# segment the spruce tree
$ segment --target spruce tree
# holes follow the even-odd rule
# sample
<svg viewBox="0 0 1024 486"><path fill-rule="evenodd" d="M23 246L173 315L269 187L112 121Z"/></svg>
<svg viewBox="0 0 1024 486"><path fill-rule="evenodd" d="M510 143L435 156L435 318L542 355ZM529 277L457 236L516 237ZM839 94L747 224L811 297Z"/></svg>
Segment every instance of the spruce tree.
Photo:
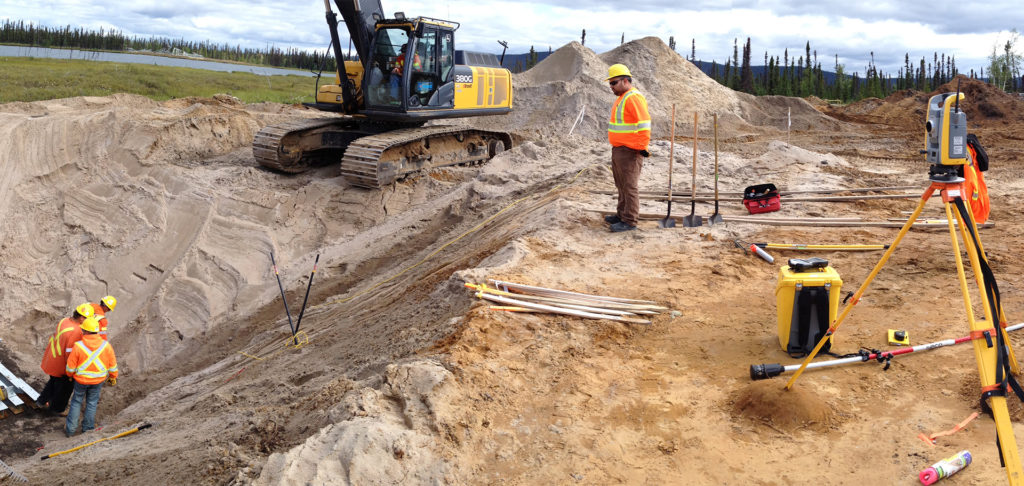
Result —
<svg viewBox="0 0 1024 486"><path fill-rule="evenodd" d="M729 79L729 87L734 90L739 90L739 64L738 43L738 39L734 37L734 52L732 62L732 66L731 75Z"/></svg>
<svg viewBox="0 0 1024 486"><path fill-rule="evenodd" d="M740 87L742 91L750 94L754 93L752 70L751 63L751 46L750 39L749 36L743 50L743 55L740 82Z"/></svg>

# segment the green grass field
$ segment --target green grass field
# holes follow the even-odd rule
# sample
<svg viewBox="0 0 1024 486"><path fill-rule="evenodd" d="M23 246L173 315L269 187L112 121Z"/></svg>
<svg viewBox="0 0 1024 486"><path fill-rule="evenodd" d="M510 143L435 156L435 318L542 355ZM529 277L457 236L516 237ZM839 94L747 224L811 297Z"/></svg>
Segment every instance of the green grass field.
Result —
<svg viewBox="0 0 1024 486"><path fill-rule="evenodd" d="M116 93L130 93L142 95L157 100L194 96L207 97L220 93L230 94L247 103L262 102L299 103L313 101L315 78L294 75L280 76L262 76L249 73L231 73L187 68L80 60L69 60L22 57L0 57L0 103L19 101L33 101L80 96L104 96Z"/></svg>

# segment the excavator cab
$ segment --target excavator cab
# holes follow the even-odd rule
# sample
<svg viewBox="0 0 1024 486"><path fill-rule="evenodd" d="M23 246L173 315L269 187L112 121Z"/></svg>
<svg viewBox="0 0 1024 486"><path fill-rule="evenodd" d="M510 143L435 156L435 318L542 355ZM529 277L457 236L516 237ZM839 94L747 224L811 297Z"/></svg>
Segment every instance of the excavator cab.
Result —
<svg viewBox="0 0 1024 486"><path fill-rule="evenodd" d="M409 22L403 19L379 20L371 46L372 56L368 65L369 75L363 78L367 109L372 111L403 112L443 109L452 109L454 105L454 34L457 24L421 17Z"/></svg>

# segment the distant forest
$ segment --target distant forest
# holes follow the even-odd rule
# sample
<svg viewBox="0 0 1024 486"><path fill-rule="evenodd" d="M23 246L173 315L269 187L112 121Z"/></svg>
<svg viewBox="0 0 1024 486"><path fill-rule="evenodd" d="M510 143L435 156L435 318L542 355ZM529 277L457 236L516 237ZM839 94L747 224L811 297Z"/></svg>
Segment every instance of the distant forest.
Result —
<svg viewBox="0 0 1024 486"><path fill-rule="evenodd" d="M813 96L845 103L871 97L884 98L895 91L909 89L928 92L949 81L960 73L975 79L983 79L1009 92L1021 92L1024 88L1024 78L1021 74L1021 56L1012 52L1017 39L1015 31L1001 53L994 51L990 59L988 79L983 67L979 73L973 70L963 73L957 67L955 57L935 52L932 59L911 60L909 53L905 54L904 63L895 73L886 73L876 67L873 51L862 78L857 71L851 75L836 55L831 72L823 69L816 50L812 51L808 40L803 53L791 55L786 49L781 58L764 53L764 65L751 66L751 42L749 37L743 46L741 56L738 41L734 40L734 55L720 66L715 60L709 63L695 59L696 44L691 42L691 55L686 58L718 82L735 90L757 95ZM670 36L669 47L675 50L675 40Z"/></svg>
<svg viewBox="0 0 1024 486"><path fill-rule="evenodd" d="M265 49L254 49L224 44L218 45L208 41L199 42L155 37L145 38L129 37L116 30L103 30L95 31L67 26L62 28L53 28L17 21L4 20L0 26L0 44L14 44L38 47L114 51L149 51L166 54L173 53L179 50L187 54L201 56L209 59L305 70L318 71L322 66L325 72L336 71L336 65L333 56L291 48L285 50L272 46Z"/></svg>
<svg viewBox="0 0 1024 486"><path fill-rule="evenodd" d="M836 55L830 72L825 70L816 50L812 50L808 40L803 53L789 53L787 49L781 57L764 54L764 65L752 66L752 42L748 37L740 55L738 39L734 40L733 56L720 65L716 60L710 63L696 59L696 42L691 40L691 54L685 57L718 82L735 90L757 95L814 96L844 103L870 97L885 97L897 90L914 89L927 92L961 74L952 55L933 53L931 61L923 57L913 62L907 52L903 65L894 73L886 73L876 67L873 51L863 78L857 71L851 75ZM0 25L0 43L41 47L115 51L149 51L157 53L195 55L209 59L305 70L332 72L336 70L335 58L328 51L314 52L293 48L283 49L271 46L261 50L205 41L199 42L157 37L144 38L127 36L116 30L90 30L70 27L52 28L19 21L4 20ZM1019 35L1014 30L1002 53L994 50L990 58L989 73L970 71L965 74L972 78L983 79L1007 91L1024 92L1024 78L1021 74L1022 58L1013 51ZM532 45L529 54L505 55L505 65L515 72L527 71L552 52L537 52ZM669 47L675 52L676 45L674 37L669 37ZM585 43L585 29L581 41Z"/></svg>

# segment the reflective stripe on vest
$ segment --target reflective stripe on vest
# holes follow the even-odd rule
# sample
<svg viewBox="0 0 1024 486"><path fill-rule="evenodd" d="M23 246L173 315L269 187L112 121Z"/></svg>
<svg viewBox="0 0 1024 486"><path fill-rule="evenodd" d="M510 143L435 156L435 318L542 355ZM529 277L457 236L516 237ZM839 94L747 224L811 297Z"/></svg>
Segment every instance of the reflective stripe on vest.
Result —
<svg viewBox="0 0 1024 486"><path fill-rule="evenodd" d="M63 322L63 319L58 325L55 335L50 337L50 341L49 343L53 357L57 357L62 356L65 351L70 352L71 348L65 349L60 348L59 343L61 335L64 333L73 330L70 327L62 329L59 328Z"/></svg>
<svg viewBox="0 0 1024 486"><path fill-rule="evenodd" d="M70 367L66 367L67 372L91 378L105 378L108 374L108 370L103 362L98 359L103 350L107 347L108 343L104 341L99 348L94 351L90 351L84 344L84 342L78 341L75 346L80 346L83 351L88 355L88 359L76 369L71 369ZM89 365L96 364L98 371L88 371Z"/></svg>
<svg viewBox="0 0 1024 486"><path fill-rule="evenodd" d="M633 89L626 94L615 108L613 120L609 121L607 130L611 133L637 133L637 132L651 129L651 120L641 121L634 123L624 123L624 111L627 100L635 95L639 95L639 92Z"/></svg>

